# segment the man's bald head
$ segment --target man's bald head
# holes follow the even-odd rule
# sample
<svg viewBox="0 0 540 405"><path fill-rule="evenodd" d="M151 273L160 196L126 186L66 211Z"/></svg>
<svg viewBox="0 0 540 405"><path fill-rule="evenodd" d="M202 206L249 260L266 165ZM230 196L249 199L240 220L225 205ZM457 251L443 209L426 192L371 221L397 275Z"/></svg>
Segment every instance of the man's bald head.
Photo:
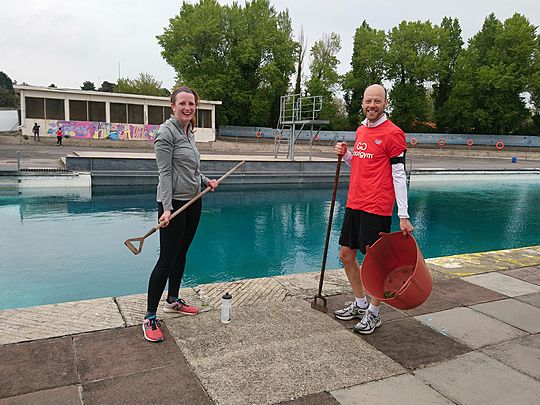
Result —
<svg viewBox="0 0 540 405"><path fill-rule="evenodd" d="M386 89L382 85L378 84L372 84L365 89L362 104L362 110L364 114L368 121L373 122L377 121L384 112L388 105L387 98Z"/></svg>
<svg viewBox="0 0 540 405"><path fill-rule="evenodd" d="M379 95L380 97L381 93L383 98L386 102L387 100L387 93L386 88L379 84L372 84L365 89L364 94L364 98L366 94L375 95Z"/></svg>

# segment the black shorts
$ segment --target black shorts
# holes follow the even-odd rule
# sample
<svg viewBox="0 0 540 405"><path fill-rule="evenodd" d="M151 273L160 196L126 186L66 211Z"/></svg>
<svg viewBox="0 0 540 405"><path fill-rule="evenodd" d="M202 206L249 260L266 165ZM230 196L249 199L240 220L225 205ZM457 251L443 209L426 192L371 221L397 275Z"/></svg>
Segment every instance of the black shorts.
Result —
<svg viewBox="0 0 540 405"><path fill-rule="evenodd" d="M366 252L366 246L370 246L380 238L379 232L390 233L392 216L382 216L363 211L346 208L343 224L339 241L339 245L360 250L364 255Z"/></svg>

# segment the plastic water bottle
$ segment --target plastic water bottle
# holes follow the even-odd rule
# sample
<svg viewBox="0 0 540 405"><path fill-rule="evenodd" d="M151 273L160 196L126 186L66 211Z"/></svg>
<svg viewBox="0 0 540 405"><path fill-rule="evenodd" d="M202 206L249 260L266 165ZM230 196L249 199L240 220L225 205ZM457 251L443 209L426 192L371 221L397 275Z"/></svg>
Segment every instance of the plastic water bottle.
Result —
<svg viewBox="0 0 540 405"><path fill-rule="evenodd" d="M227 292L222 296L221 311L221 321L222 323L226 324L230 323L231 319L231 314L232 296Z"/></svg>

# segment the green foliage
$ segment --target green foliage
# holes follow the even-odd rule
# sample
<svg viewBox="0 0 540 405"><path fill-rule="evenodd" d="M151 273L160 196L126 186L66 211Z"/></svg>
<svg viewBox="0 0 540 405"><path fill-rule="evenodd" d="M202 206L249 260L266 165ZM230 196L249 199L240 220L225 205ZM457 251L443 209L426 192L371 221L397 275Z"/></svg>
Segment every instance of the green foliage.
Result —
<svg viewBox="0 0 540 405"><path fill-rule="evenodd" d="M513 133L523 128L523 122L531 122L531 111L526 105L524 93L530 91L534 102L535 68L535 55L538 49L538 41L535 27L523 16L515 14L503 23L496 18L494 14L490 14L485 20L482 29L469 42L469 46L457 60L455 83L448 100L443 107L452 131L502 134Z"/></svg>
<svg viewBox="0 0 540 405"><path fill-rule="evenodd" d="M336 55L341 50L341 40L339 35L335 33L331 33L330 35L324 34L321 40L316 41L311 50L310 77L306 84L307 94L310 96L322 96L323 100L322 108L317 119L330 120L330 129L335 129L333 123L338 111L338 106L334 100L335 93L339 90L339 85L341 81L341 77L337 72L337 66L339 62Z"/></svg>
<svg viewBox="0 0 540 405"><path fill-rule="evenodd" d="M354 39L353 52L351 63L352 69L344 75L343 82L344 97L347 107L349 121L352 126L358 126L361 119L361 101L365 88L374 83L382 83L385 74L384 65L384 57L386 53L386 35L384 31L371 28L365 20L360 27L356 30Z"/></svg>
<svg viewBox="0 0 540 405"><path fill-rule="evenodd" d="M458 58L462 50L463 45L463 41L461 37L461 28L457 19L452 19L444 17L438 30L437 51L437 61L438 65L435 75L435 80L433 86L434 113L439 131L444 132L449 128L450 124L444 111L444 106L450 97L450 93L454 85L455 70Z"/></svg>
<svg viewBox="0 0 540 405"><path fill-rule="evenodd" d="M299 37L298 45L299 43L297 62L296 76L294 94L302 94L302 76L303 62L304 62L307 43L304 36L303 28L302 27Z"/></svg>
<svg viewBox="0 0 540 405"><path fill-rule="evenodd" d="M399 26L393 28L388 35L387 40L386 67L387 65L387 78L397 83L406 84L422 84L426 81L433 80L435 76L437 65L436 55L437 53L437 30L429 21L423 22L418 21L412 22L402 21Z"/></svg>
<svg viewBox="0 0 540 405"><path fill-rule="evenodd" d="M230 6L222 6L215 0L200 0L195 4L183 3L178 15L171 19L163 34L157 37L163 49L162 56L176 71L178 84L185 84L195 89L202 98L220 100L224 102L218 113L221 124L246 125L275 125L278 121L280 96L286 94L289 86L289 77L295 71L294 66L298 44L292 38L291 22L287 12L277 13L268 0L255 0L246 2L244 8L235 2Z"/></svg>
<svg viewBox="0 0 540 405"><path fill-rule="evenodd" d="M407 132L413 132L420 123L429 122L430 104L430 100L426 93L426 90L422 84L414 83L404 83L398 82L393 87L391 93L393 110L392 108L391 117L394 123Z"/></svg>
<svg viewBox="0 0 540 405"><path fill-rule="evenodd" d="M18 108L18 99L15 93L12 80L10 79L8 75L1 71L0 72L0 108Z"/></svg>
<svg viewBox="0 0 540 405"><path fill-rule="evenodd" d="M393 28L387 37L386 70L387 79L392 80L393 86L390 92L391 119L405 131L412 131L418 122L430 122L433 118L430 113L432 110L430 104L431 99L428 95L424 83L435 80L438 67L437 56L438 28L432 26L431 22L410 22L402 21L399 26Z"/></svg>
<svg viewBox="0 0 540 405"><path fill-rule="evenodd" d="M103 82L98 90L98 91L103 92L114 92L116 84L107 81L103 81Z"/></svg>
<svg viewBox="0 0 540 405"><path fill-rule="evenodd" d="M85 81L81 87L81 90L94 91L96 90L95 87L94 83L90 81Z"/></svg>
<svg viewBox="0 0 540 405"><path fill-rule="evenodd" d="M140 73L136 79L120 78L114 88L114 92L117 93L136 94L154 96L162 96L166 97L171 95L168 89L161 88L162 82L156 80L151 74L145 73Z"/></svg>

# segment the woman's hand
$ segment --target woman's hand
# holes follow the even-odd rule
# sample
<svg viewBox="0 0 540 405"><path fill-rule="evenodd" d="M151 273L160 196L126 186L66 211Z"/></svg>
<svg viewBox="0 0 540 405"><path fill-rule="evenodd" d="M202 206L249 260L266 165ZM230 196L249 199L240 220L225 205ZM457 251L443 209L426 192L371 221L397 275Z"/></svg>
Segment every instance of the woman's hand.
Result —
<svg viewBox="0 0 540 405"><path fill-rule="evenodd" d="M348 146L346 142L337 142L335 146L335 152L339 157L339 155L344 156L348 149Z"/></svg>
<svg viewBox="0 0 540 405"><path fill-rule="evenodd" d="M169 224L170 217L171 215L171 211L166 209L159 219L159 224L160 222L161 227L167 227Z"/></svg>
<svg viewBox="0 0 540 405"><path fill-rule="evenodd" d="M207 186L211 188L211 191L213 191L217 188L218 184L218 181L214 179L208 181Z"/></svg>

